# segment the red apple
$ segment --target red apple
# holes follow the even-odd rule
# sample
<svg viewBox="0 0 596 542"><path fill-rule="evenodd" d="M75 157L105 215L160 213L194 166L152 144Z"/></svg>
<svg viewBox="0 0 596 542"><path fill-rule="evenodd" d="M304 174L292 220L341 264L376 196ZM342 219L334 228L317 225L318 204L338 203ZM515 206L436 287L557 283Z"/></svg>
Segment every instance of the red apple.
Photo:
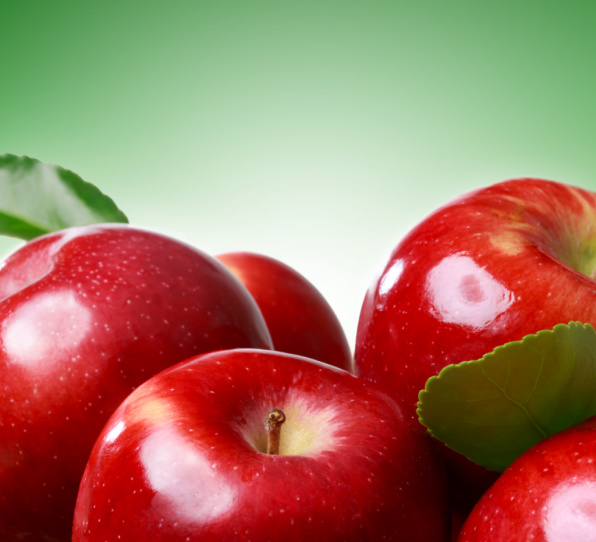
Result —
<svg viewBox="0 0 596 542"><path fill-rule="evenodd" d="M69 229L35 239L11 255L0 268L0 513L0 540L69 541L78 486L93 443L112 412L133 389L160 370L197 353L232 347L270 347L270 338L260 311L242 284L218 261L184 244L163 236L125 226L104 225Z"/></svg>
<svg viewBox="0 0 596 542"><path fill-rule="evenodd" d="M390 540L428 542L447 541L449 528L443 467L426 436L408 426L397 404L375 386L347 372L313 360L284 353L243 349L217 352L192 358L158 374L134 391L116 411L100 435L83 476L76 507L73 534L73 542L117 541L248 541L283 540L287 542ZM267 430L266 419L272 409L282 409L286 419L280 434ZM277 441L280 449L267 452L268 441Z"/></svg>
<svg viewBox="0 0 596 542"><path fill-rule="evenodd" d="M590 418L539 443L518 458L480 500L466 521L458 539L459 542L496 542L509 541L558 542L596 542L596 418Z"/></svg>
<svg viewBox="0 0 596 542"><path fill-rule="evenodd" d="M496 184L467 194L436 211L414 228L394 249L383 271L366 294L359 321L355 349L355 369L357 374L380 385L404 405L404 412L417 424L416 407L419 391L423 389L428 378L437 374L447 365L480 358L500 345L572 320L596 324L596 194L564 184L538 179L517 179ZM496 478L466 461L464 485L486 478L483 490Z"/></svg>
<svg viewBox="0 0 596 542"><path fill-rule="evenodd" d="M268 256L246 252L234 252L217 256L244 284L257 302L270 331L275 350L300 355L322 361L349 371L353 371L353 364L351 350L339 320L329 304L316 287L302 275L288 265Z"/></svg>

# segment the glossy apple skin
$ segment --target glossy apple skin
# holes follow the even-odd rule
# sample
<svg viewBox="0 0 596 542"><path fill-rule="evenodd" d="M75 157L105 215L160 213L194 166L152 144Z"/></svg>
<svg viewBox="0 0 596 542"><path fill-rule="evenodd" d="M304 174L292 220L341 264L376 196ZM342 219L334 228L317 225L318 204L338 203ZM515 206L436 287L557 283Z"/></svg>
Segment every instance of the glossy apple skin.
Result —
<svg viewBox="0 0 596 542"><path fill-rule="evenodd" d="M284 353L242 349L210 353L187 360L153 377L129 396L113 415L95 445L82 480L76 508L73 533L73 542L153 540L157 541L318 541L409 540L436 542L447 540L449 527L444 469L426 436L408 427L397 404L371 384L331 365ZM288 418L281 432L282 448L280 456L264 454L265 417L271 408L281 408ZM283 438L292 440L289 423L303 424L309 444L284 455Z"/></svg>
<svg viewBox="0 0 596 542"><path fill-rule="evenodd" d="M264 255L247 252L232 252L217 256L243 283L254 297L262 312L271 334L275 350L316 359L349 371L353 372L353 360L350 347L342 327L334 311L321 293L308 279L288 265L276 259Z"/></svg>
<svg viewBox="0 0 596 542"><path fill-rule="evenodd" d="M355 349L355 370L357 374L381 386L403 404L405 412L417 426L416 406L419 392L428 380L447 365L480 358L500 345L572 320L596 324L596 283L590 276L595 266L589 255L596 252L596 194L581 189L550 181L526 178L502 182L467 194L437 210L413 229L393 250L381 274L366 294L359 321ZM463 494L473 501L497 476L470 463L449 461L457 484L463 480Z"/></svg>
<svg viewBox="0 0 596 542"><path fill-rule="evenodd" d="M527 540L534 542L592 542L596 540L596 418L592 418L542 441L518 458L480 500L468 517L458 538L458 542L493 542Z"/></svg>
<svg viewBox="0 0 596 542"><path fill-rule="evenodd" d="M125 226L103 225L65 230L35 239L12 254L0 270L0 489L0 540L70 541L73 512L80 479L93 444L112 412L134 388L162 369L195 354L223 348L242 347L270 348L270 336L257 306L241 283L213 258L173 239Z"/></svg>

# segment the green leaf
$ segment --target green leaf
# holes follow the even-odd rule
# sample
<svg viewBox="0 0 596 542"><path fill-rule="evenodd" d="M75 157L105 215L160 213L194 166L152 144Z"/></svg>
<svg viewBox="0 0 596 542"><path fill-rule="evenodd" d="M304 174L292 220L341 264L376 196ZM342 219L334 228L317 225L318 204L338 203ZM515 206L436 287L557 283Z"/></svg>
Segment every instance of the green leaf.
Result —
<svg viewBox="0 0 596 542"><path fill-rule="evenodd" d="M71 171L27 157L20 157L10 154L0 155L0 234L28 240L43 234L73 226L78 226L106 222L128 222L126 217L109 197L105 195L95 186L83 180Z"/></svg>
<svg viewBox="0 0 596 542"><path fill-rule="evenodd" d="M449 447L488 469L501 472L525 451L544 438L596 414L596 332L590 324L571 322L555 326L553 330L545 330L499 347L479 360L465 362L445 367L437 376L430 378L419 395L418 410L419 419L431 434Z"/></svg>

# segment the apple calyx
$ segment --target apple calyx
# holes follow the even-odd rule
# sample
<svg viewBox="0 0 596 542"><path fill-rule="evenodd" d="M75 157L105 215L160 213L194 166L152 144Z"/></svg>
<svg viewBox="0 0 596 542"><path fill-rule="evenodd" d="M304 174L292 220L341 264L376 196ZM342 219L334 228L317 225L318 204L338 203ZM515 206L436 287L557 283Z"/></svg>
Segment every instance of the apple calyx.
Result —
<svg viewBox="0 0 596 542"><path fill-rule="evenodd" d="M268 433L267 448L267 454L274 455L279 455L280 443L281 427L286 420L286 416L282 410L275 408L270 411L265 419L266 427Z"/></svg>

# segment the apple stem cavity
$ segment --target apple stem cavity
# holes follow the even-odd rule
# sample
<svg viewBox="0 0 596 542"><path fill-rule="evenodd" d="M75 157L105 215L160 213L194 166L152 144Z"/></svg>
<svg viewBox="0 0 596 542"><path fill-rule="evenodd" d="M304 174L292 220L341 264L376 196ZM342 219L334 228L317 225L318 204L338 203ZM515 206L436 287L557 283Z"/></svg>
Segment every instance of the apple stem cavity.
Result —
<svg viewBox="0 0 596 542"><path fill-rule="evenodd" d="M275 455L279 455L280 441L281 427L287 418L282 410L275 408L270 411L267 416L265 421L268 434L267 447L267 454Z"/></svg>

